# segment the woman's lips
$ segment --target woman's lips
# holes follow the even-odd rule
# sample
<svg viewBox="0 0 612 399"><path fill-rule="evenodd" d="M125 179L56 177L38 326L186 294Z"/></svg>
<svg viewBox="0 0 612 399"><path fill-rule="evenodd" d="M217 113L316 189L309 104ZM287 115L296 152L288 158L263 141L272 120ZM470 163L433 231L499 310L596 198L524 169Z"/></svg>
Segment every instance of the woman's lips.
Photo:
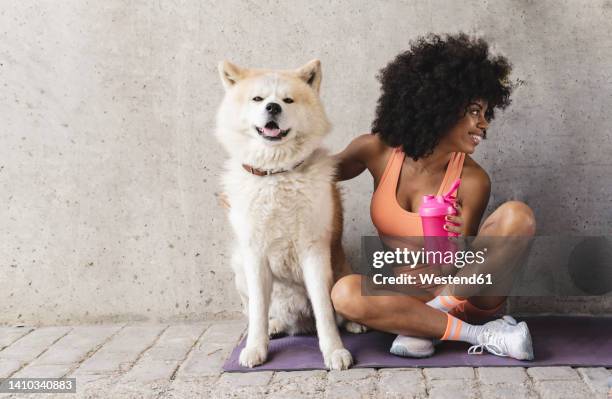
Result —
<svg viewBox="0 0 612 399"><path fill-rule="evenodd" d="M478 145L482 140L482 136L477 134L471 133L470 132L470 137L474 145Z"/></svg>

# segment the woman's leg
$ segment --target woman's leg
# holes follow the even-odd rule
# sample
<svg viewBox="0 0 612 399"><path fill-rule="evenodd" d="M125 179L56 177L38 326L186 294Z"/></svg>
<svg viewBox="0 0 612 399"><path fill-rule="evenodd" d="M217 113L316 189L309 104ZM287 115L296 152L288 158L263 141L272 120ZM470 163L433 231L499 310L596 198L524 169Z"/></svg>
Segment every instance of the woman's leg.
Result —
<svg viewBox="0 0 612 399"><path fill-rule="evenodd" d="M361 275L349 275L340 279L332 288L332 300L336 311L348 319L374 328L398 334L409 335L413 337L434 337L443 340L452 340L472 343L470 351L484 348L499 356L508 356L521 360L533 360L533 351L528 328L524 322L518 323L510 318L499 319L483 325L474 325L465 323L451 315L444 313L425 304L418 299L407 296L365 296L361 294ZM428 353L422 347L420 352L426 357L434 352Z"/></svg>
<svg viewBox="0 0 612 399"><path fill-rule="evenodd" d="M484 248L488 249L485 263L477 268L467 267L457 274L458 276L464 274L469 275L476 272L491 273L498 278L498 285L490 288L484 289L479 288L478 296L466 295L471 306L465 308L467 313L476 313L472 316L487 316L486 310L494 311L499 309L507 297L500 294L511 289L513 278L518 268L522 266L522 258L528 248L531 239L535 233L536 224L533 212L525 203L517 201L509 201L498 207L483 223L472 245L475 249ZM457 296L461 296L458 291Z"/></svg>
<svg viewBox="0 0 612 399"><path fill-rule="evenodd" d="M375 329L399 334L426 337L439 337L444 334L447 323L447 316L442 312L426 305L417 298L405 295L361 295L362 275L352 274L339 279L332 289L331 295L334 308L339 314L348 319Z"/></svg>

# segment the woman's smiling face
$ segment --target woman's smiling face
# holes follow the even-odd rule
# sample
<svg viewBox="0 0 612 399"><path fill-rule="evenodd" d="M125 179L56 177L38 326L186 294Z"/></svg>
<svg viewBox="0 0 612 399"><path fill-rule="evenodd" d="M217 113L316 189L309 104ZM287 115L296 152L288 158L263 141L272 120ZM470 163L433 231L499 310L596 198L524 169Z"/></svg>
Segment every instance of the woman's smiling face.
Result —
<svg viewBox="0 0 612 399"><path fill-rule="evenodd" d="M486 101L480 100L476 100L468 103L465 113L448 133L441 141L446 145L452 148L453 151L471 154L475 151L476 146L485 138L488 125L485 115L488 105Z"/></svg>

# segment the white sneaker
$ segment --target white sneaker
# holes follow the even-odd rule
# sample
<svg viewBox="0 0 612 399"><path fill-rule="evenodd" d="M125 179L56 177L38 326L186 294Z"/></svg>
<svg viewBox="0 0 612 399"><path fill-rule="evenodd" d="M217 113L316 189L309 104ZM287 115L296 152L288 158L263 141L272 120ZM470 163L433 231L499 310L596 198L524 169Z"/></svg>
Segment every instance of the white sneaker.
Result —
<svg viewBox="0 0 612 399"><path fill-rule="evenodd" d="M515 319L510 316L504 316L504 317L487 323L483 325L483 330L477 338L479 344L469 348L468 354L482 354L485 349L490 353L498 356L511 357L520 360L533 360L534 356L533 352L532 341L529 330L525 322L517 323Z"/></svg>
<svg viewBox="0 0 612 399"><path fill-rule="evenodd" d="M428 338L415 337L398 335L395 340L394 340L390 349L390 353L399 356L405 357L422 358L432 356L434 352L434 345L432 339Z"/></svg>

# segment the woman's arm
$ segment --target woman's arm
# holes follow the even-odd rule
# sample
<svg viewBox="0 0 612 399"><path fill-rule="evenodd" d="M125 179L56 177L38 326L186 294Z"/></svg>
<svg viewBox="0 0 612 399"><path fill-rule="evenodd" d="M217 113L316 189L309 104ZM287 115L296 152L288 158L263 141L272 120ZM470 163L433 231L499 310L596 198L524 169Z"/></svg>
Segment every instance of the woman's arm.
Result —
<svg viewBox="0 0 612 399"><path fill-rule="evenodd" d="M372 134L363 134L352 140L350 144L341 152L333 156L338 161L337 172L337 180L340 181L351 179L361 174L367 167L369 161L380 145L378 138Z"/></svg>
<svg viewBox="0 0 612 399"><path fill-rule="evenodd" d="M455 222L461 225L454 228L450 226L449 230L457 232L464 236L477 236L479 226L490 197L491 183L489 176L480 166L471 167L464 167L461 184L458 197L458 210L459 214L455 217L450 217L450 222Z"/></svg>

